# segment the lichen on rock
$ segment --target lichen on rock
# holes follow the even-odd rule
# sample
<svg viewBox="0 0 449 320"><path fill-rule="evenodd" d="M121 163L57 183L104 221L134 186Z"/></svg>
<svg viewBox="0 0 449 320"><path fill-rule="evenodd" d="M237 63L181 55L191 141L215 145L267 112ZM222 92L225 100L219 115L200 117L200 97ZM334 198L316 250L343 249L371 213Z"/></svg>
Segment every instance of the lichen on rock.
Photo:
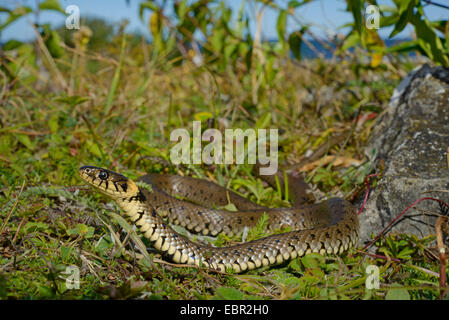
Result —
<svg viewBox="0 0 449 320"><path fill-rule="evenodd" d="M362 242L369 240L371 234L377 234L408 206L418 199L424 197L435 197L449 203L449 194L438 190L449 190L449 170L447 162L447 150L449 146L449 69L441 67L435 67L425 64L411 72L397 87L384 114L378 120L370 136L365 153L375 164L382 160L385 165L382 177L373 191L360 217ZM439 212L438 204L431 201L424 201L419 204L420 210L411 210L391 229L398 232L411 233L421 237L434 233L435 214Z"/></svg>

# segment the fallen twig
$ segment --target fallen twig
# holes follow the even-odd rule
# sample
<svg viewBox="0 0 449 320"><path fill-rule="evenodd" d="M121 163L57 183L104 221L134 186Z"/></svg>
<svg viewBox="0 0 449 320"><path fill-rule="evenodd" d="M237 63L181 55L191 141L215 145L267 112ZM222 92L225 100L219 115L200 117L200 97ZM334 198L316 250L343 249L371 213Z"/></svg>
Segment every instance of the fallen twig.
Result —
<svg viewBox="0 0 449 320"><path fill-rule="evenodd" d="M448 208L449 208L449 205L439 199L429 197L425 197L419 199L415 201L404 210L392 221L370 242L362 248L362 252L363 251L370 247L393 225L411 208L420 202L424 200L431 200L436 201L442 205Z"/></svg>
<svg viewBox="0 0 449 320"><path fill-rule="evenodd" d="M446 248L443 241L443 232L447 233L449 226L449 218L445 216L441 216L437 218L435 225L437 244L439 253L440 269L440 282L439 280L440 288L440 299L444 300L449 290L447 284L446 265L449 255L446 251Z"/></svg>

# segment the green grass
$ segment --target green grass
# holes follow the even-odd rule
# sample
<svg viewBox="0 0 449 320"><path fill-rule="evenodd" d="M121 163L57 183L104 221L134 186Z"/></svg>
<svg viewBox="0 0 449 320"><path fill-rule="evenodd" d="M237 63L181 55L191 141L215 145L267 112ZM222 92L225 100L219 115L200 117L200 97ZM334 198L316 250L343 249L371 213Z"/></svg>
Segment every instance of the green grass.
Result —
<svg viewBox="0 0 449 320"><path fill-rule="evenodd" d="M257 92L258 104L253 104L251 75L238 67L219 72L212 66L199 67L186 60L181 65L162 56L145 58L143 45L120 47L125 41L117 37L115 44L96 52L69 51L54 63L67 82L66 88L42 71L49 64L39 50L35 53L25 46L17 55L9 55L2 66L13 75L1 98L0 123L0 299L96 299L121 298L168 299L388 299L396 298L433 299L439 298L438 263L428 255L430 241L399 234L378 242L377 253L400 259L398 261L373 258L355 249L340 257L310 255L279 266L254 270L242 275L215 273L202 268L181 267L161 262L154 250L143 254L139 249L147 245L146 241L136 236L118 216L119 208L89 189L78 178L77 169L87 164L110 168L134 179L148 171L164 171L141 159L146 156L169 156L169 132L182 126L190 130L192 121L208 114L214 116L218 129L265 127L280 128L280 159L293 163L307 163L306 154L317 152L332 136L344 134L344 141L324 150L317 158L332 155L361 160L361 167L339 166L329 163L308 170L308 180L318 187L316 197L340 196L350 199L364 188L363 178L375 170L363 155L363 148L374 119L354 125L353 118L359 115L360 100L367 99L360 114L381 113L400 78L398 73L410 70L411 65L393 65L373 71L358 60L335 63L315 60L296 64L278 59L279 69L272 85L261 85ZM211 178L264 205L285 206L282 190L267 188L252 174L250 165L219 165L214 167L200 166L178 169L184 174ZM370 263L380 267L381 287L377 290L365 290L366 268ZM80 269L80 289L67 289L64 272L69 265ZM262 222L249 233L252 239L266 235ZM219 236L214 243L222 245L238 242L242 239ZM333 88L332 99L326 99L321 91L323 87ZM36 66L35 59L42 59L43 69ZM377 78L374 86L371 80L374 72Z"/></svg>

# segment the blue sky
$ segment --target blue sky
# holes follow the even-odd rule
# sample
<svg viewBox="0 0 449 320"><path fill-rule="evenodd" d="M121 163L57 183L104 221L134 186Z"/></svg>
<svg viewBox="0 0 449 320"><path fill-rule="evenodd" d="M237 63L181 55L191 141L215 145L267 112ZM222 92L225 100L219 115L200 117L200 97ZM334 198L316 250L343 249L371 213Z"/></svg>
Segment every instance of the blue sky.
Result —
<svg viewBox="0 0 449 320"><path fill-rule="evenodd" d="M123 18L130 21L127 31L138 30L149 37L148 22L148 11L143 22L138 17L140 0L130 0L128 6L125 0L58 0L64 9L71 4L79 7L81 16L95 16L119 23ZM352 20L351 15L344 11L346 4L344 0L316 0L303 6L296 10L296 15L301 22L312 24L314 33L320 36L324 36L330 32L344 32L348 29L341 30L337 28ZM4 42L10 39L29 40L33 38L33 33L29 23L35 20L34 14L27 17L22 18L9 26L2 32L0 41ZM277 12L270 9L265 10L262 31L265 39L277 39L276 26ZM66 23L63 14L46 12L39 15L39 22L44 23L49 22L56 26ZM425 10L427 16L431 19L447 19L449 10L444 9L433 6L427 6ZM12 8L20 3L34 8L37 0L0 0L0 6ZM236 12L241 5L241 1L233 0L225 0L226 4ZM254 1L246 1L246 11L254 18L251 7ZM293 30L299 26L292 19L288 21L288 30ZM411 28L407 28L397 37L410 37ZM276 1L281 7L286 7L288 1ZM390 0L379 0L378 4L391 4ZM386 37L392 29L381 32L381 36ZM5 20L5 15L0 13L0 22ZM449 4L447 0L440 0L436 2Z"/></svg>

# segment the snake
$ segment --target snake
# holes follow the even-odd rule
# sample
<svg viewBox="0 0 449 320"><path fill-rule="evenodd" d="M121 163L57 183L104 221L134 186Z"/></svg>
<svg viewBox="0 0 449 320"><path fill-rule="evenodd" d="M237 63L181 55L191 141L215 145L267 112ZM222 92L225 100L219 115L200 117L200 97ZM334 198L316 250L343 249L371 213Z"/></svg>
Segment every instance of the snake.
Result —
<svg viewBox="0 0 449 320"><path fill-rule="evenodd" d="M342 254L357 244L359 229L358 217L354 205L342 198L334 198L314 203L307 203L306 183L293 175L283 176L278 174L277 183L281 186L289 185L289 193L293 198L293 207L269 208L256 204L233 191L207 180L179 175L149 173L136 180L151 185L151 191L119 173L95 166L83 166L78 171L80 178L92 188L116 203L121 210L122 215L144 236L155 249L161 253L164 259L178 264L202 267L218 271L239 273L266 266L276 265L310 253L329 254ZM287 227L292 231L274 234L254 240L228 246L218 247L195 242L175 231L170 225L179 225L193 233L214 236L223 233L230 236L241 234L248 228L255 227L264 213L268 218L268 230L278 230ZM230 211L219 208L229 203L234 204L239 211ZM271 176L271 183L277 179Z"/></svg>

